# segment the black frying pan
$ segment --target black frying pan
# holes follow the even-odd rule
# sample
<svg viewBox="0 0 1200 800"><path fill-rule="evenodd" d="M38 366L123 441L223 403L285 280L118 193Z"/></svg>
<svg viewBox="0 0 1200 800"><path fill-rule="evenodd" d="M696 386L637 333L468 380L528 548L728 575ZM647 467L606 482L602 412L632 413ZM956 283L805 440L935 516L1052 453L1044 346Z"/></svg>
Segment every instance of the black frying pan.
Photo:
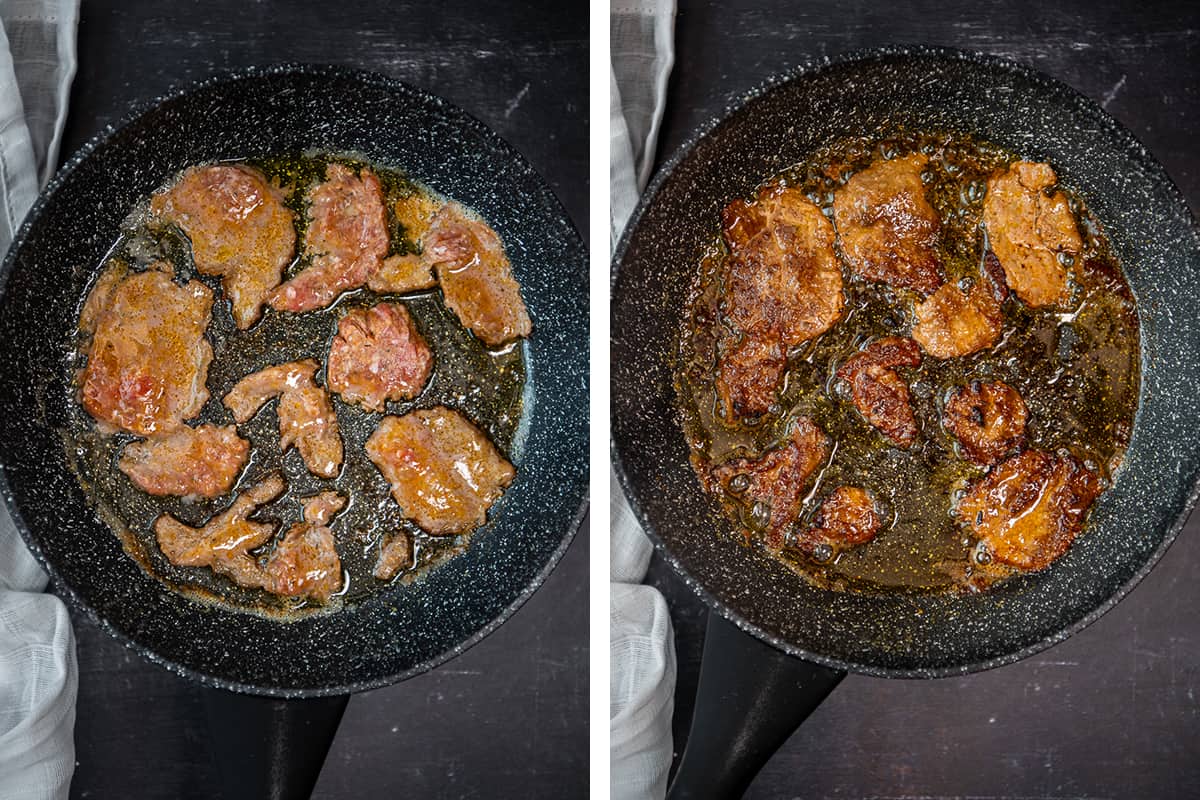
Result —
<svg viewBox="0 0 1200 800"><path fill-rule="evenodd" d="M241 775L238 797L278 791L281 782L302 796L311 788L348 694L386 685L429 670L479 641L509 617L543 581L568 545L584 510L587 434L587 301L584 247L562 207L524 159L484 125L433 95L378 75L332 67L282 66L221 76L151 102L86 145L55 178L36 203L0 271L0 352L7 367L0 372L0 490L19 530L60 591L77 609L139 653L172 671L218 689L274 698L335 698L327 703L229 702L230 692L214 693L213 719L239 723L218 740L230 750L221 763L278 771L274 789ZM77 304L132 205L190 163L309 150L361 152L369 159L401 167L412 177L478 211L504 238L535 327L526 352L528 365L523 445L513 451L518 476L466 551L411 586L394 586L339 612L288 623L203 605L166 589L125 554L115 534L96 517L68 464L60 431L67 417L67 357ZM254 720L281 726L271 738L254 727Z"/></svg>
<svg viewBox="0 0 1200 800"><path fill-rule="evenodd" d="M1126 130L1091 101L1056 81L1008 61L944 49L902 48L854 55L802 69L752 93L730 114L699 132L664 168L649 187L617 250L612 314L612 428L616 466L625 493L659 551L715 612L710 617L692 733L671 790L671 797L738 797L774 750L849 671L883 677L928 678L962 674L1010 663L1059 642L1105 613L1151 569L1181 527L1196 497L1200 465L1200 396L1193 390L1200 370L1200 234L1180 194L1161 167ZM1032 159L1049 161L1103 224L1138 299L1142 344L1142 386L1132 442L1114 485L1095 505L1086 533L1048 570L1008 581L984 594L962 597L864 596L816 590L769 557L715 534L728 526L697 483L678 421L672 375L685 297L702 249L716 232L721 208L821 145L844 136L894 132L899 127L969 132Z"/></svg>

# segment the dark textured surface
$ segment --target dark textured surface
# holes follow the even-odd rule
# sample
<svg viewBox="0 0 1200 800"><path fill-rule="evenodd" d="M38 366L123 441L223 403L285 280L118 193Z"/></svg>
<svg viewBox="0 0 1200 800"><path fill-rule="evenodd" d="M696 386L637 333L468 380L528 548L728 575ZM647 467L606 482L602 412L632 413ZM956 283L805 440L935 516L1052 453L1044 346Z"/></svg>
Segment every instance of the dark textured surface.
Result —
<svg viewBox="0 0 1200 800"><path fill-rule="evenodd" d="M1200 591L1188 577L1200 563L1194 520L1145 582L1102 620L1060 645L1017 664L961 678L914 682L850 676L763 770L748 797L1174 797L1194 795L1199 770L1200 708L1194 691L1200 680L1200 632L1188 611L1200 601ZM835 15L814 5L762 3L684 3L677 21L677 58L660 149L661 160L738 93L803 60L864 47L907 42L975 48L1026 62L1078 88L1124 122L1164 165L1194 209L1200 206L1200 161L1193 141L1200 105L1196 89L1197 18L1182 5L1142 7L1135 14L1115 3L1019 4L977 6L918 3L903 6L849 3ZM675 729L676 752L682 748L691 712L705 615L704 607L663 562L656 559L649 578L667 594L676 626L679 667Z"/></svg>
<svg viewBox="0 0 1200 800"><path fill-rule="evenodd" d="M217 4L161 10L149 4L90 5L84 8L80 31L80 74L76 81L64 154L123 113L127 105L219 68L284 60L338 61L373 68L431 89L468 108L525 152L579 220L586 205L583 95L586 40L582 24L569 13L496 13L493 27L472 7L427 9L383 4L351 13L322 4L290 4L286 15L270 5ZM430 675L353 700L316 795L333 797L404 789L429 796L468 796L499 785L540 793L579 795L585 783L586 739L586 538L581 535L531 606L492 640ZM79 767L73 787L76 796L218 797L215 769L206 751L199 688L139 659L77 617L81 679L77 734ZM557 746L547 755L543 737L552 737Z"/></svg>

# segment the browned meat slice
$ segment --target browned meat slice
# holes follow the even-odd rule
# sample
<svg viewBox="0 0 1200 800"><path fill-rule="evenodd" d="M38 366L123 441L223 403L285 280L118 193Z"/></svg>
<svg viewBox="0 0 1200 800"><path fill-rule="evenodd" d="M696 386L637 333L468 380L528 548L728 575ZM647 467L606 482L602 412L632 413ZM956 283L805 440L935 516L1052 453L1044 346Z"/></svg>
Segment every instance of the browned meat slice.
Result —
<svg viewBox="0 0 1200 800"><path fill-rule="evenodd" d="M824 500L813 521L813 525L799 537L798 548L821 561L830 561L838 551L873 540L881 525L880 519L873 499L869 493L858 487L840 486Z"/></svg>
<svg viewBox="0 0 1200 800"><path fill-rule="evenodd" d="M512 466L477 427L456 411L441 406L428 410L417 410L399 417L385 416L366 443L367 454L391 485L393 496L405 514L428 532L435 535L464 533L484 523L488 509L511 482L515 474Z"/></svg>
<svg viewBox="0 0 1200 800"><path fill-rule="evenodd" d="M724 312L734 330L722 341L718 380L727 419L761 415L772 404L785 370L786 350L826 332L841 315L843 302L842 276L834 248L833 224L799 190L779 187L764 189L753 202L734 201L723 211L723 234L731 255L726 263Z"/></svg>
<svg viewBox="0 0 1200 800"><path fill-rule="evenodd" d="M519 337L527 337L531 330L531 322L500 238L492 228L481 221L467 217L462 207L455 203L447 203L437 214L423 239L424 257L435 269L447 306L473 334L490 346L497 346Z"/></svg>
<svg viewBox="0 0 1200 800"><path fill-rule="evenodd" d="M412 537L406 532L398 531L387 539L383 544L372 574L376 579L385 581L390 580L403 569L407 569L413 565L413 544Z"/></svg>
<svg viewBox="0 0 1200 800"><path fill-rule="evenodd" d="M1057 176L1048 164L1019 161L989 179L983 215L990 245L1004 270L1008 286L1029 306L1064 305L1069 299L1068 270L1059 258L1071 263L1082 250L1082 243L1066 197L1061 191L1047 195L1045 190L1057 183Z"/></svg>
<svg viewBox="0 0 1200 800"><path fill-rule="evenodd" d="M208 567L244 586L260 589L266 583L263 569L249 551L269 542L275 530L275 525L252 521L247 518L259 507L281 494L286 486L279 474L274 474L239 495L229 508L198 528L187 526L168 514L161 515L153 524L159 547L171 563L180 566Z"/></svg>
<svg viewBox="0 0 1200 800"><path fill-rule="evenodd" d="M753 458L737 458L718 465L712 470L712 476L730 496L737 498L749 507L753 523L765 530L767 547L778 550L783 544L785 532L796 520L803 504L804 492L811 476L828 458L830 445L828 436L807 417L800 417L795 421L790 437L779 446Z"/></svg>
<svg viewBox="0 0 1200 800"><path fill-rule="evenodd" d="M985 383L975 383L955 390L946 402L942 422L947 431L957 439L962 453L970 461L985 466L998 462L1009 452L1023 443L1028 412L1024 401L1015 389L999 380Z"/></svg>
<svg viewBox="0 0 1200 800"><path fill-rule="evenodd" d="M911 335L928 355L942 359L967 355L993 346L999 338L1003 327L1003 308L983 282L976 282L969 292L964 292L957 284L947 283L916 306Z"/></svg>
<svg viewBox="0 0 1200 800"><path fill-rule="evenodd" d="M263 587L275 594L291 597L306 596L324 603L342 587L343 574L340 560L334 545L334 536L328 525L333 516L345 506L346 498L334 492L324 492L306 500L303 509L304 522L291 526L266 563Z"/></svg>
<svg viewBox="0 0 1200 800"><path fill-rule="evenodd" d="M239 436L234 426L219 427L206 424L193 428L184 425L173 432L157 438L127 444L117 466L142 490L152 495L169 495L185 497L216 497L229 491L248 459L250 443Z"/></svg>
<svg viewBox="0 0 1200 800"><path fill-rule="evenodd" d="M248 421L267 401L280 396L278 408L281 450L295 445L310 472L329 479L337 474L343 459L343 448L336 415L327 392L315 384L314 377L319 365L314 361L308 359L268 367L241 379L222 400L239 424Z"/></svg>
<svg viewBox="0 0 1200 800"><path fill-rule="evenodd" d="M430 264L423 255L412 254L392 255L383 260L381 267L368 281L368 287L373 291L383 294L401 294L431 288L437 284Z"/></svg>
<svg viewBox="0 0 1200 800"><path fill-rule="evenodd" d="M916 438L918 431L908 386L895 370L896 367L918 367L921 361L920 349L913 340L901 337L887 337L875 341L848 359L837 371L837 378L849 382L852 401L865 420L899 447L909 447Z"/></svg>
<svg viewBox="0 0 1200 800"><path fill-rule="evenodd" d="M421 393L432 372L433 358L431 351L403 305L384 302L369 308L356 308L347 313L339 322L337 334L331 344L327 365L327 383L330 390L340 395L347 403L358 403L368 410L383 412L387 400L397 401L414 398Z"/></svg>
<svg viewBox="0 0 1200 800"><path fill-rule="evenodd" d="M767 412L775 401L778 388L783 379L787 363L777 335L768 333L762 336L746 335L741 342L731 346L728 338L724 345L730 348L724 352L719 361L716 384L723 406L726 419L732 420L745 417L757 417Z"/></svg>
<svg viewBox="0 0 1200 800"><path fill-rule="evenodd" d="M785 347L792 347L825 333L840 316L843 303L842 276L834 248L835 235L832 224L808 198L797 189L775 187L763 190L753 202L734 201L723 210L723 234L731 255L727 263L725 312L735 330L746 332L768 330L778 334Z"/></svg>
<svg viewBox="0 0 1200 800"><path fill-rule="evenodd" d="M295 254L295 234L293 213L285 207L283 194L258 171L243 165L220 164L187 169L173 187L155 195L150 202L153 215L176 223L190 239L196 268L203 274L221 276L223 289L231 302L232 314L238 328L246 329L260 318L262 307L268 295L279 284L282 274Z"/></svg>
<svg viewBox="0 0 1200 800"><path fill-rule="evenodd" d="M940 220L926 198L921 173L928 160L926 156L915 153L901 158L879 161L853 176L835 193L834 214L841 248L852 270L865 278L915 290L927 296L943 283L943 274L936 251Z"/></svg>
<svg viewBox="0 0 1200 800"><path fill-rule="evenodd" d="M271 307L284 311L301 312L328 307L344 291L364 286L379 269L389 246L386 216L380 182L366 167L357 175L345 165L330 163L326 170L326 180L312 189L308 195L310 221L305 238L305 255L311 259L310 265L277 288L270 296Z"/></svg>
<svg viewBox="0 0 1200 800"><path fill-rule="evenodd" d="M957 506L956 515L980 541L985 552L996 561L1023 570L1036 571L1044 568L1064 553L1081 530L1088 509L1102 488L1099 478L1070 456L1056 455L1036 450L1028 450L999 464L971 488Z"/></svg>
<svg viewBox="0 0 1200 800"><path fill-rule="evenodd" d="M198 413L209 396L205 384L213 350L203 334L211 318L212 292L197 280L180 286L171 279L169 266L128 274L123 266L114 265L99 279L85 305L81 324L93 331L81 380L81 402L106 433L116 428L143 436L172 432Z"/></svg>

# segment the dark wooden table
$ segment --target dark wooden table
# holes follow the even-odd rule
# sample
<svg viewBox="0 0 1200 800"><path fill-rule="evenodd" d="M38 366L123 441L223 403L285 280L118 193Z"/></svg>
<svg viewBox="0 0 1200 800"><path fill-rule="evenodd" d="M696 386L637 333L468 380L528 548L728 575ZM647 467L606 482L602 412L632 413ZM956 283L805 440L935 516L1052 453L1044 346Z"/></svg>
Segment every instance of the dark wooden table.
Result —
<svg viewBox="0 0 1200 800"><path fill-rule="evenodd" d="M1149 578L1111 612L1070 640L1021 663L968 677L922 682L848 677L759 774L747 798L1200 798L1200 531L1200 515L1195 515ZM1029 64L1094 98L1131 130L1165 166L1196 212L1200 207L1200 5L1079 0L1052 3L897 2L863 0L823 3L776 0L681 1L676 24L676 59L658 156L664 161L699 124L720 113L730 99L777 72L818 57L889 44L934 44L988 52ZM649 577L667 596L675 625L679 671L674 727L676 752L682 751L690 719L706 616L704 608L662 561L655 560Z"/></svg>
<svg viewBox="0 0 1200 800"><path fill-rule="evenodd" d="M64 159L95 133L124 115L130 103L150 99L168 88L228 68L291 61L338 63L375 70L438 93L490 125L526 156L556 192L582 231L587 221L587 5L549 2L491 5L468 2L247 2L232 0L164 4L150 0L90 0L83 5L78 35L79 62L62 153ZM314 797L559 798L584 796L587 788L588 704L587 521L550 579L511 620L477 646L432 673L351 699ZM80 617L75 619L80 675L76 731L77 767L71 791L74 798L216 799L220 797L219 775L209 753L201 688L139 658Z"/></svg>

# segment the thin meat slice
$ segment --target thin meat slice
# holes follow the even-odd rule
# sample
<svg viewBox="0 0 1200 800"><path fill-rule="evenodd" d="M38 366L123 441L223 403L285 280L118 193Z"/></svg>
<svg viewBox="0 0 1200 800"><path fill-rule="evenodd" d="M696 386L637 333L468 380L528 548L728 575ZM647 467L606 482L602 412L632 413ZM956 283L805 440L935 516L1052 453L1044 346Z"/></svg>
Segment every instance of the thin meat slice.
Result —
<svg viewBox="0 0 1200 800"><path fill-rule="evenodd" d="M872 343L848 359L837 371L836 377L849 383L853 403L865 420L900 448L910 446L916 438L918 431L908 386L896 371L895 367L918 367L921 361L920 349L913 340L901 337L886 337Z"/></svg>
<svg viewBox="0 0 1200 800"><path fill-rule="evenodd" d="M149 440L129 443L122 452L118 466L140 489L152 495L213 498L228 492L248 459L250 443L239 436L235 427L204 424L195 428L183 426L171 433Z"/></svg>
<svg viewBox="0 0 1200 800"><path fill-rule="evenodd" d="M502 243L496 232L484 222L468 217L458 203L448 203L438 212L423 239L424 257L434 268L447 306L474 335L490 346L498 346L519 337L528 337L531 331L531 322Z"/></svg>
<svg viewBox="0 0 1200 800"><path fill-rule="evenodd" d="M444 206L443 202L431 196L419 192L415 192L395 200L393 210L398 221L404 229L405 236L414 243L423 242L426 235L432 226L437 215Z"/></svg>
<svg viewBox="0 0 1200 800"><path fill-rule="evenodd" d="M874 500L866 490L852 486L840 486L825 499L814 518L813 525L802 533L798 539L796 548L822 561L830 561L839 551L872 541L880 528L881 522Z"/></svg>
<svg viewBox="0 0 1200 800"><path fill-rule="evenodd" d="M957 439L961 452L969 460L984 467L994 464L1023 443L1028 413L1026 406L1018 391L1000 380L982 383L975 382L952 392L945 405L942 422L946 430Z"/></svg>
<svg viewBox="0 0 1200 800"><path fill-rule="evenodd" d="M345 507L347 498L334 492L324 492L306 500L303 509L303 522L291 526L268 560L265 569L263 587L275 594L288 597L307 597L324 603L342 587L343 575L340 559L335 548L334 535L328 524L334 515Z"/></svg>
<svg viewBox="0 0 1200 800"><path fill-rule="evenodd" d="M263 588L266 582L264 572L258 561L249 551L267 543L273 536L276 526L247 519L259 507L279 496L286 486L279 474L272 474L237 497L229 508L198 528L187 526L168 514L161 515L154 523L156 538L160 548L169 561L177 566L208 567L241 585L251 588Z"/></svg>
<svg viewBox="0 0 1200 800"><path fill-rule="evenodd" d="M359 404L370 411L383 412L387 401L412 399L419 395L428 381L433 367L433 354L403 304L384 302L369 308L357 308L348 312L339 322L337 333L331 344L327 370L327 386L346 402Z"/></svg>
<svg viewBox="0 0 1200 800"><path fill-rule="evenodd" d="M725 492L745 504L749 510L753 526L764 530L767 547L778 550L783 544L786 531L798 518L810 477L829 457L830 441L824 432L808 417L800 417L795 421L789 438L778 446L754 458L737 458L713 467L712 477Z"/></svg>
<svg viewBox="0 0 1200 800"><path fill-rule="evenodd" d="M170 264L160 264L144 272L130 272L122 264L114 264L97 282L84 307L81 324L92 333L81 381L81 404L105 432L123 430L143 437L172 432L198 413L209 396L205 384L213 352L204 334L211 318L212 291L195 279L182 286L172 281Z"/></svg>
<svg viewBox="0 0 1200 800"><path fill-rule="evenodd" d="M787 349L821 335L839 319L843 307L842 276L834 248L835 234L831 223L801 191L792 188L772 187L762 190L753 202L737 200L723 211L723 234L730 253L725 269L725 297L722 310L732 329L721 342L718 380L727 420L763 414L773 401L783 376Z"/></svg>
<svg viewBox="0 0 1200 800"><path fill-rule="evenodd" d="M739 342L732 341L731 337L726 337L719 362L716 385L727 420L760 416L768 412L774 403L788 365L779 337L771 332L760 336L747 335Z"/></svg>
<svg viewBox="0 0 1200 800"><path fill-rule="evenodd" d="M1062 261L1073 262L1082 250L1082 242L1066 197L1060 190L1047 195L1046 190L1057 183L1057 176L1048 164L1019 161L989 179L984 204L983 217L990 245L1004 270L1008 286L1029 306L1064 306L1070 298L1068 270Z"/></svg>
<svg viewBox="0 0 1200 800"><path fill-rule="evenodd" d="M269 400L279 396L278 412L281 451L295 445L310 472L321 477L330 478L336 476L343 460L343 447L336 415L327 392L315 384L314 377L319 365L310 359L272 366L242 378L224 398L223 402L239 424L246 422Z"/></svg>
<svg viewBox="0 0 1200 800"><path fill-rule="evenodd" d="M854 272L868 279L910 289L928 295L941 286L944 278L936 251L940 220L927 199L920 174L929 160L924 154L914 153L900 158L878 161L854 175L834 195L834 215L842 251Z"/></svg>
<svg viewBox="0 0 1200 800"><path fill-rule="evenodd" d="M478 428L458 412L444 407L414 411L399 417L385 416L366 443L367 454L392 487L392 494L406 516L432 535L463 534L484 523L488 510L512 481L515 473L513 467Z"/></svg>
<svg viewBox="0 0 1200 800"><path fill-rule="evenodd" d="M969 291L963 291L957 284L947 283L916 306L914 323L911 330L912 337L928 355L941 359L963 356L992 347L999 339L1003 326L1002 307L993 294L982 282L976 282Z"/></svg>
<svg viewBox="0 0 1200 800"><path fill-rule="evenodd" d="M414 562L414 552L412 536L403 531L398 531L390 536L381 546L380 553L373 570L373 575L377 580L388 581L395 577L399 572L412 566Z"/></svg>
<svg viewBox="0 0 1200 800"><path fill-rule="evenodd" d="M368 286L371 290L381 294L402 294L431 288L437 285L431 265L424 255L413 254L392 255L383 260L380 269L368 281Z"/></svg>
<svg viewBox="0 0 1200 800"><path fill-rule="evenodd" d="M330 163L326 170L326 180L312 189L308 195L310 221L305 238L305 255L312 260L310 265L278 287L270 296L270 304L278 310L301 312L325 308L344 292L365 285L380 268L389 245L386 216L380 181L370 170L363 168L358 176L345 165Z"/></svg>
<svg viewBox="0 0 1200 800"><path fill-rule="evenodd" d="M968 491L956 508L956 516L979 540L984 552L994 561L1027 571L1042 570L1065 552L1082 529L1088 509L1102 490L1100 478L1072 457L1028 449L997 465Z"/></svg>
<svg viewBox="0 0 1200 800"><path fill-rule="evenodd" d="M202 274L220 276L225 294L230 298L233 317L238 328L247 329L260 318L263 305L295 254L294 214L285 206L283 193L255 169L242 165L220 164L187 169L170 189L155 194L151 201L151 211L155 216L176 223L190 239L195 266Z"/></svg>

